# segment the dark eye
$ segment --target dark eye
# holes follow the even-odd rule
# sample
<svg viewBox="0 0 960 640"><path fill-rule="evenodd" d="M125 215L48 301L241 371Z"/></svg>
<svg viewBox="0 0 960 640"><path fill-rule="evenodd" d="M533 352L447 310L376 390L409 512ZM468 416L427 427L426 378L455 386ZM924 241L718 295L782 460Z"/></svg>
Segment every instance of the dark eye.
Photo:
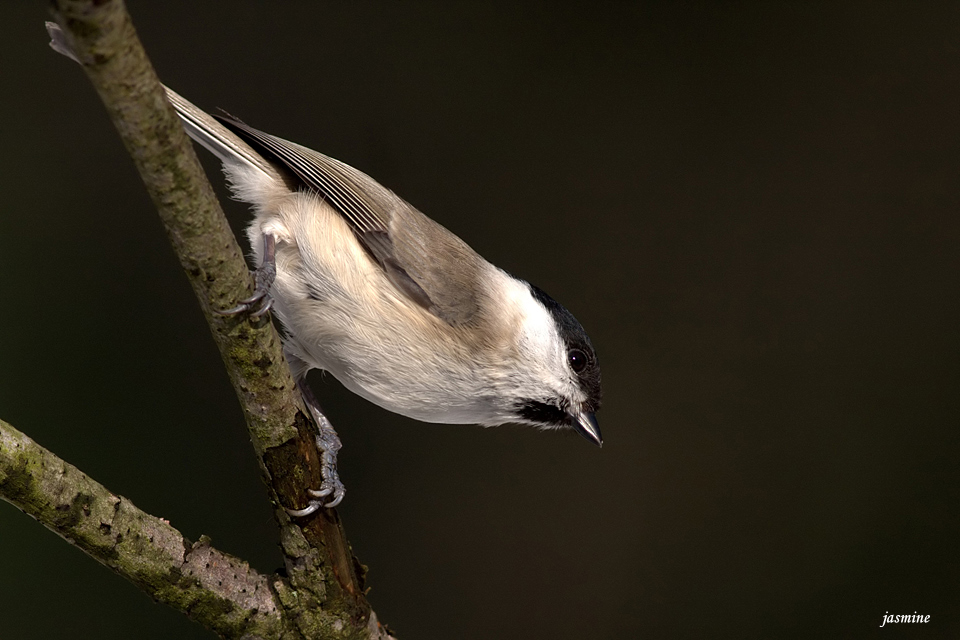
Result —
<svg viewBox="0 0 960 640"><path fill-rule="evenodd" d="M581 372L585 367L587 363L587 357L585 353L578 349L571 349L568 353L568 361L573 371L577 373Z"/></svg>

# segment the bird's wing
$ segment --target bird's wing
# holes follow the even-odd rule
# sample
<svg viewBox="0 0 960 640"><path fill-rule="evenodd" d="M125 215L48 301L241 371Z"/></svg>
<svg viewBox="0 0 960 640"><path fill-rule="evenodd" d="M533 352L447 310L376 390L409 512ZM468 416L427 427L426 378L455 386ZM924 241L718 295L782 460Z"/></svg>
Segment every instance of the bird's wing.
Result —
<svg viewBox="0 0 960 640"><path fill-rule="evenodd" d="M393 285L407 297L451 325L471 325L477 323L482 283L477 278L485 271L493 268L460 239L445 228L428 218L390 191L365 174L339 161L302 146L255 129L232 117L216 115L216 119L268 160L279 164L296 177L305 188L320 195L347 221L361 244L382 268Z"/></svg>

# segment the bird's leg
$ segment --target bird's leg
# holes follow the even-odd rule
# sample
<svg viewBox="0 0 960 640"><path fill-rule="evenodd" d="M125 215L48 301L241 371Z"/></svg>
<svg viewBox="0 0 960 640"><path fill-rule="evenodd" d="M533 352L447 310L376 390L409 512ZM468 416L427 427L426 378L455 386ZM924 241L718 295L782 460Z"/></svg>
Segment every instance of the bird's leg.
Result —
<svg viewBox="0 0 960 640"><path fill-rule="evenodd" d="M304 509L296 510L287 509L287 513L294 517L300 517L308 515L322 507L331 508L337 506L343 499L345 492L345 488L339 478L337 471L337 453L342 445L332 425L323 413L315 396L306 381L305 376L299 376L297 382L298 387L310 412L319 428L319 433L316 438L316 443L321 460L321 471L323 480L320 488L316 490L311 489L307 491L313 498ZM324 503L326 498L330 498L328 502Z"/></svg>
<svg viewBox="0 0 960 640"><path fill-rule="evenodd" d="M264 245L263 250L263 260L260 266L254 271L255 283L254 293L250 297L240 301L236 307L218 312L220 315L231 316L247 313L252 317L257 318L267 313L273 304L273 299L269 293L276 276L276 236L266 232L263 236Z"/></svg>

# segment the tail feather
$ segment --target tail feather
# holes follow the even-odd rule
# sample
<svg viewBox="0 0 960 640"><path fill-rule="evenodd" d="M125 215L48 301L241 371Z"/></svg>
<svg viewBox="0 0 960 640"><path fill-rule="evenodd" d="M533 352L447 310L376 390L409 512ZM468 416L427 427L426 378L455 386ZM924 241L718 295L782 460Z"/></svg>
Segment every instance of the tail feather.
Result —
<svg viewBox="0 0 960 640"><path fill-rule="evenodd" d="M280 178L276 168L268 162L239 137L212 117L172 90L164 85L167 97L179 115L186 131L191 138L218 157L225 165L256 169L273 178ZM78 63L82 63L59 25L53 22L46 22L46 27L51 40L50 45L52 49Z"/></svg>
<svg viewBox="0 0 960 640"><path fill-rule="evenodd" d="M211 116L197 107L168 87L165 87L167 97L179 115L189 136L220 159L225 164L238 164L257 169L272 177L278 177L276 169L239 137Z"/></svg>

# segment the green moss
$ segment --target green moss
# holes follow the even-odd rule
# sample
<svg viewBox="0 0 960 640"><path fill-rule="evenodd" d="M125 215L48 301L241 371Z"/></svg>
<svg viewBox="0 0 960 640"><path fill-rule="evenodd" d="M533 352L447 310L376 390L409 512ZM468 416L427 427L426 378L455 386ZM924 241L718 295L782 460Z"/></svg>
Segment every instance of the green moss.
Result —
<svg viewBox="0 0 960 640"><path fill-rule="evenodd" d="M36 490L36 481L30 471L29 454L23 453L16 458L12 466L7 470L6 475L0 478L0 493L22 503L30 502Z"/></svg>

